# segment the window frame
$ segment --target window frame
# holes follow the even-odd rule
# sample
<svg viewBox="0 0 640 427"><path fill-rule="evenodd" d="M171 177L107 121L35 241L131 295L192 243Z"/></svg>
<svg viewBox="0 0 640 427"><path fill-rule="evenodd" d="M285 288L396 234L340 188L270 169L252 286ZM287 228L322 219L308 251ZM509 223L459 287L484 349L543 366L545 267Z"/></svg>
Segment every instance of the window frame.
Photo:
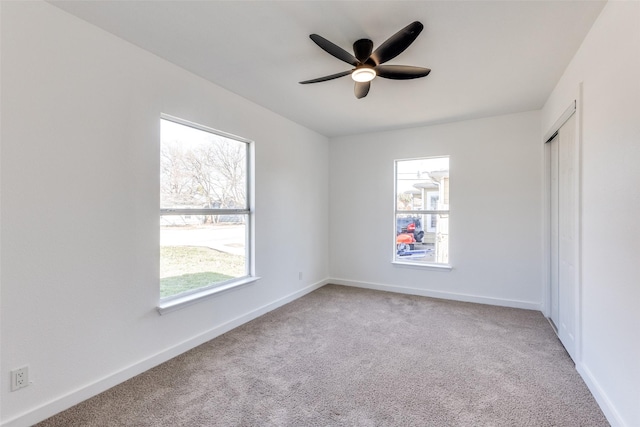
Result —
<svg viewBox="0 0 640 427"><path fill-rule="evenodd" d="M411 158L395 159L394 164L393 209L393 241L396 242L397 234L397 221L398 215L418 215L423 216L423 230L428 230L427 219L434 215L447 215L450 220L451 217L450 208L445 210L433 209L425 209L427 205L423 199L423 209L413 210L404 210L398 209L398 163L408 161L447 158L450 163L451 155L437 155L435 156L428 156ZM397 247L394 243L392 255L392 264L403 266L417 267L423 269L443 270L448 271L452 270L451 260L449 254L447 263L401 260L397 258ZM447 253L449 253L449 243L450 239L447 240Z"/></svg>
<svg viewBox="0 0 640 427"><path fill-rule="evenodd" d="M160 315L194 303L222 292L252 283L260 279L254 275L254 267L253 226L254 222L253 199L253 141L242 137L218 130L167 114L161 113L160 118L160 123L164 120L246 144L245 145L245 205L241 208L160 208L158 217L160 221L163 216L192 215L217 216L222 215L241 215L246 217L245 232L245 272L243 276L215 283L181 293L160 298L157 309ZM162 137L159 142L162 144Z"/></svg>

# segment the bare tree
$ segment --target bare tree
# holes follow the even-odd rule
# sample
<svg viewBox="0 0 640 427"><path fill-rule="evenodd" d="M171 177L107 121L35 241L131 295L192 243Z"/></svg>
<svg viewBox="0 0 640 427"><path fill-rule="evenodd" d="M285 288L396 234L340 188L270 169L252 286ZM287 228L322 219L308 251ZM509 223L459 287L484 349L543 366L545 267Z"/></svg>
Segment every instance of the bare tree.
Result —
<svg viewBox="0 0 640 427"><path fill-rule="evenodd" d="M411 210L413 207L413 195L410 193L402 193L398 194L398 201L400 202L398 208L402 210Z"/></svg>
<svg viewBox="0 0 640 427"><path fill-rule="evenodd" d="M219 137L212 136L210 143L191 147L187 144L180 143L170 144L163 144L161 156L162 165L161 169L163 186L162 191L164 201L180 206L195 206L207 208L217 207L222 208L238 208L246 206L246 147L243 143Z"/></svg>
<svg viewBox="0 0 640 427"><path fill-rule="evenodd" d="M185 152L179 145L171 144L163 144L161 152L161 205L174 207L188 204L191 197L192 189L191 175L183 169Z"/></svg>

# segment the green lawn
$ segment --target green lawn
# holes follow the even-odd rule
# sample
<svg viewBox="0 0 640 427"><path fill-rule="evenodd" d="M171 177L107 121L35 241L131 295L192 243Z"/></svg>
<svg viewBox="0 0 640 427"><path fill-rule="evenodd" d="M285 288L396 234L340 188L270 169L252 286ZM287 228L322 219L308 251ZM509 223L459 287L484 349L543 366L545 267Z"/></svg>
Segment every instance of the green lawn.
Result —
<svg viewBox="0 0 640 427"><path fill-rule="evenodd" d="M161 251L161 258L160 285L161 297L172 296L190 290L195 289L245 275L245 257L226 253L205 247L185 246L162 246Z"/></svg>

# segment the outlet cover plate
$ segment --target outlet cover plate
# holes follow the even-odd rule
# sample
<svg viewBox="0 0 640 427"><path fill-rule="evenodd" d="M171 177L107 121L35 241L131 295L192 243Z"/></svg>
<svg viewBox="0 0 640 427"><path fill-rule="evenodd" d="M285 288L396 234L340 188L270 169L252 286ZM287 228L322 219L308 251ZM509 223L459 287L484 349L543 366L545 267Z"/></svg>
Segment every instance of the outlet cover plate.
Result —
<svg viewBox="0 0 640 427"><path fill-rule="evenodd" d="M16 369L11 371L11 392L25 387L29 385L28 372L28 367L24 365L24 367Z"/></svg>

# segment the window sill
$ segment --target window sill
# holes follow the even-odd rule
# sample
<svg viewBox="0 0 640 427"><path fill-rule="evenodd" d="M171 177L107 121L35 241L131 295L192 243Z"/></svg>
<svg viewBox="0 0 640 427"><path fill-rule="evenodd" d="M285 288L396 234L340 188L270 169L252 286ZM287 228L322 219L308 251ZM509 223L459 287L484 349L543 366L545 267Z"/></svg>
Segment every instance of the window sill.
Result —
<svg viewBox="0 0 640 427"><path fill-rule="evenodd" d="M161 315L180 309L198 302L220 294L230 290L239 288L257 281L261 278L259 277L246 277L221 286L205 290L166 301L161 301L157 308L158 313Z"/></svg>
<svg viewBox="0 0 640 427"><path fill-rule="evenodd" d="M397 265L403 267L413 267L421 269L435 270L438 271L450 271L454 268L448 264L437 264L417 263L397 261L392 261L392 264Z"/></svg>

